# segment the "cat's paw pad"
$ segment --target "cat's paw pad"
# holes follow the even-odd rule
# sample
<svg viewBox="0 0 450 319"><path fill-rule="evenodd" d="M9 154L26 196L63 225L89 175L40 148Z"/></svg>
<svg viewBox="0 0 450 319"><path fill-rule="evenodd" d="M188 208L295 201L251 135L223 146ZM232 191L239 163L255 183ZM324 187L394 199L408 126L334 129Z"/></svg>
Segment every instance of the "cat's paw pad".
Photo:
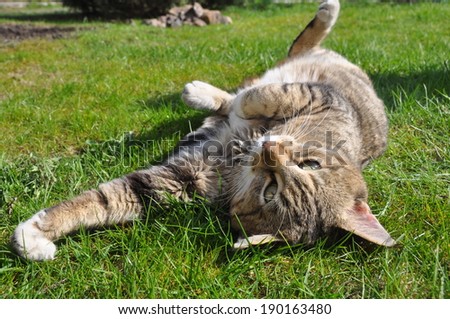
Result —
<svg viewBox="0 0 450 319"><path fill-rule="evenodd" d="M185 103L193 108L206 110L217 111L225 101L231 99L231 95L226 92L219 89L207 83L199 81L193 81L193 82L186 84L184 90L182 94L182 98Z"/></svg>
<svg viewBox="0 0 450 319"><path fill-rule="evenodd" d="M339 11L340 7L340 4L338 0L325 0L324 2L323 0L319 6L319 9L317 13L317 18L328 25L330 28L335 23L338 16Z"/></svg>
<svg viewBox="0 0 450 319"><path fill-rule="evenodd" d="M40 211L30 219L18 225L12 236L11 241L12 246L21 257L31 260L49 260L54 259L56 251L56 247L43 233L38 227L39 220L47 213L44 211Z"/></svg>

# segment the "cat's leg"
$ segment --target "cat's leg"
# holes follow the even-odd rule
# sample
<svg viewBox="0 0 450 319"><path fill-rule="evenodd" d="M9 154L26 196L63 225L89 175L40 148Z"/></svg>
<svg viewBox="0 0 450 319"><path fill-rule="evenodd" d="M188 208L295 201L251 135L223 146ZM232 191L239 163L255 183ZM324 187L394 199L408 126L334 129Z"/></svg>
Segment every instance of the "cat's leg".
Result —
<svg viewBox="0 0 450 319"><path fill-rule="evenodd" d="M125 179L118 179L105 184L101 184L97 190L90 190L70 200L65 201L55 206L40 211L35 214L29 219L18 225L11 238L11 244L20 256L32 260L44 260L53 259L56 251L56 247L53 242L62 236L74 231L83 226L88 227L92 227L123 222L136 218L140 213L142 209L142 205L138 197L130 188Z"/></svg>
<svg viewBox="0 0 450 319"><path fill-rule="evenodd" d="M343 99L328 86L316 83L275 83L254 87L241 91L232 102L232 111L239 117L246 120L266 118L265 119L281 120L291 118L301 114L305 115L312 112L316 113L338 104Z"/></svg>
<svg viewBox="0 0 450 319"><path fill-rule="evenodd" d="M209 110L221 115L228 115L229 111L230 102L233 98L232 95L207 83L199 81L193 81L193 82L186 84L184 90L182 94L182 98L185 103L190 106L196 109Z"/></svg>
<svg viewBox="0 0 450 319"><path fill-rule="evenodd" d="M338 0L323 0L319 6L318 12L314 18L293 42L289 50L288 56L291 57L302 54L310 50L320 46L320 44L326 37L337 20L339 14L340 4Z"/></svg>
<svg viewBox="0 0 450 319"><path fill-rule="evenodd" d="M190 164L181 157L177 157L165 166L155 166L147 170L138 171L119 179L100 185L98 189L85 192L75 198L63 202L57 205L40 211L24 222L18 225L11 238L11 244L20 256L32 260L46 260L55 258L56 248L53 242L65 235L73 232L82 227L90 228L127 222L140 217L145 211L146 206L150 201L164 202L168 193L183 200L189 200L194 193L202 195L214 192L208 188L208 175L199 171L198 167Z"/></svg>

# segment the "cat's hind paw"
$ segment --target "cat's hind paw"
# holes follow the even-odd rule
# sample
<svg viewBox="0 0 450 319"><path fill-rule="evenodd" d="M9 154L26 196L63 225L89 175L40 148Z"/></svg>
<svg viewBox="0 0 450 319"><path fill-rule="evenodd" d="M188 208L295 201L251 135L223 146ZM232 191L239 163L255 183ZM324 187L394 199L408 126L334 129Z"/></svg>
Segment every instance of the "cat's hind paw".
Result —
<svg viewBox="0 0 450 319"><path fill-rule="evenodd" d="M22 257L29 260L35 260L37 261L54 259L56 251L56 247L44 234L39 228L39 223L42 217L44 217L46 213L45 211L40 211L28 220L18 225L11 238L11 244L17 253Z"/></svg>
<svg viewBox="0 0 450 319"><path fill-rule="evenodd" d="M207 110L218 112L233 98L230 94L211 85L207 83L199 81L193 81L193 82L186 84L184 90L182 94L182 98L185 103L191 107L196 109Z"/></svg>
<svg viewBox="0 0 450 319"><path fill-rule="evenodd" d="M317 18L321 21L327 25L327 27L332 27L335 23L338 17L340 6L339 0L323 0L319 6L319 8L317 14Z"/></svg>

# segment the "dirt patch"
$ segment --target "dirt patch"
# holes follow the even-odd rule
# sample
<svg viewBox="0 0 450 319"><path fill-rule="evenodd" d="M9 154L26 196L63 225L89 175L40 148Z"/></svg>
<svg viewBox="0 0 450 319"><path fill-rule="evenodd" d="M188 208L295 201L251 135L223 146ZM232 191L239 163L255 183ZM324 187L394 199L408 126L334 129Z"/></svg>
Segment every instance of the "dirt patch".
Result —
<svg viewBox="0 0 450 319"><path fill-rule="evenodd" d="M39 26L28 24L0 24L0 40L9 41L18 41L31 38L39 38L58 39L63 37L77 30L75 27L69 27L47 26Z"/></svg>

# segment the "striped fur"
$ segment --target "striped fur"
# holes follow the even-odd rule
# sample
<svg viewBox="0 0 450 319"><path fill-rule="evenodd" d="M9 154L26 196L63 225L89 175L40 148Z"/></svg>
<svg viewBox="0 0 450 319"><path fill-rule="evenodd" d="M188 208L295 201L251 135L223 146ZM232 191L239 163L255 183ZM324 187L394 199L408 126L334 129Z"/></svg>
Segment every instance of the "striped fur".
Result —
<svg viewBox="0 0 450 319"><path fill-rule="evenodd" d="M185 137L164 164L136 172L104 184L77 197L40 211L18 226L12 237L12 246L22 257L35 260L53 259L56 253L55 240L82 227L95 227L125 222L141 217L151 202L165 203L168 195L188 202L196 194L228 207L231 224L242 236L236 243L237 248L273 241L311 244L337 227L350 231L379 245L392 246L395 242L371 213L367 203L367 190L360 171L372 160L381 155L386 148L387 122L382 101L378 98L367 75L360 69L336 53L320 48L320 44L330 31L338 16L339 0L328 0L321 3L317 14L292 44L287 59L234 94L228 93L203 82L195 81L186 85L182 95L184 101L191 107L212 110L216 114L207 118L200 128Z"/></svg>

